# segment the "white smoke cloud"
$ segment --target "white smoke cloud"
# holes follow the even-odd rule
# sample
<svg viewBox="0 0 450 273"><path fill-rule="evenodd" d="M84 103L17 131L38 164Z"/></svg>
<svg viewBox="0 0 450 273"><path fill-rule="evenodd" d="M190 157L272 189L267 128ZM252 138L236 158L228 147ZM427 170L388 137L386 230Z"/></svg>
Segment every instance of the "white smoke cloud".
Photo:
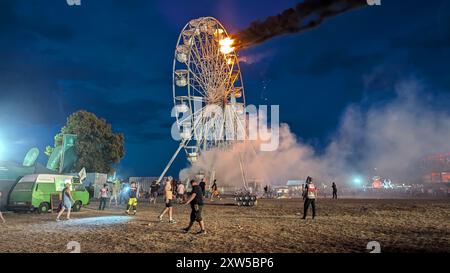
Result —
<svg viewBox="0 0 450 273"><path fill-rule="evenodd" d="M355 167L363 171L369 171L377 168L378 173L399 180L409 180L420 177L420 171L417 164L423 157L434 153L450 151L450 116L448 112L440 109L439 101L446 98L437 98L427 94L422 85L416 81L407 81L396 85L396 98L384 104L373 105L366 111L358 106L352 106L347 109L338 133L335 139L329 147L327 154L350 157L355 156L358 162ZM343 167L348 170L350 166L348 160Z"/></svg>
<svg viewBox="0 0 450 273"><path fill-rule="evenodd" d="M319 154L311 146L299 141L286 124L280 125L280 147L274 152L260 152L258 142L236 144L230 151L214 150L203 152L196 164L189 168L181 171L180 178L194 177L199 171L207 173L214 168L218 180L223 184L242 186L242 177L239 161L241 157L247 179L260 179L264 184L283 185L290 179L304 179L308 176L314 177L316 181L327 183L334 181L341 183L348 183L351 177L357 174L368 176L376 174L391 178L399 182L405 182L420 179L421 175L417 164L420 159L427 155L439 152L450 152L450 116L447 111L440 110L433 103L437 100L428 94L416 80L399 83L395 88L396 97L388 102L374 104L366 108L359 105L349 105L345 111L335 134L325 150Z"/></svg>

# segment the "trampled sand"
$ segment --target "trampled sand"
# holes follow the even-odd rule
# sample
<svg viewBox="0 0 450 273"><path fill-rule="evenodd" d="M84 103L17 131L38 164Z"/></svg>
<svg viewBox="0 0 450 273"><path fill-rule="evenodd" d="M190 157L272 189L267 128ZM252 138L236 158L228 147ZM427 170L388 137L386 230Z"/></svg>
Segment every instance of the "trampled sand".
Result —
<svg viewBox="0 0 450 273"><path fill-rule="evenodd" d="M185 234L180 230L187 225L190 210L189 206L174 205L174 217L179 223L169 224L166 217L162 224L156 219L164 204L160 202L154 206L141 202L137 216L126 216L121 208L106 209L103 213L95 210L97 203L93 202L90 206L77 213L73 213L73 221L54 222L55 214L32 214L4 213L7 224L0 224L0 252L69 252L67 246L70 241L80 242L81 252L285 252L367 252L366 245L372 240L380 243L382 252L450 252L450 200L389 200L343 199L338 200L324 199L317 199L318 217L314 219L301 220L299 214L303 207L301 199L290 199L276 200L260 199L256 207L237 207L232 205L232 199L225 199L221 201L208 202L204 209L204 217L208 231L206 235L199 236L194 234L199 228L196 224L190 234Z"/></svg>

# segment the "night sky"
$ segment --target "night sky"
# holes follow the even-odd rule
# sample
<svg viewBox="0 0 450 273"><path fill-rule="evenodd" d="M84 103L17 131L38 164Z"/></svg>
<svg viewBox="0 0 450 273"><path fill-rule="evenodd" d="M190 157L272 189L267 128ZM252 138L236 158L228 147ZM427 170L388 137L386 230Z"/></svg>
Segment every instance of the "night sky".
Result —
<svg viewBox="0 0 450 273"><path fill-rule="evenodd" d="M121 176L158 176L178 145L170 136L170 127L174 120L170 115L172 104L172 65L174 50L180 30L191 19L203 16L213 16L220 20L231 34L248 26L251 21L268 17L294 5L299 1L251 1L233 0L209 1L81 0L82 5L78 7L68 6L65 0L0 0L0 146L0 159L21 161L27 150L36 145L41 151L40 162L45 163L47 159L43 152L45 145L53 145L53 137L64 124L69 114L80 109L91 111L111 123L115 131L124 133L126 140L126 156L117 168ZM292 130L301 140L313 145L320 151L328 142L338 126L341 115L350 104L370 105L394 97L393 85L404 77L416 77L427 83L439 95L448 96L450 91L450 1L443 0L419 1L382 0L382 7L368 7L333 18L317 28L302 34L279 37L239 53L252 61L241 64L247 100L251 104L280 104L280 120L289 124ZM169 173L175 175L188 163L182 156Z"/></svg>

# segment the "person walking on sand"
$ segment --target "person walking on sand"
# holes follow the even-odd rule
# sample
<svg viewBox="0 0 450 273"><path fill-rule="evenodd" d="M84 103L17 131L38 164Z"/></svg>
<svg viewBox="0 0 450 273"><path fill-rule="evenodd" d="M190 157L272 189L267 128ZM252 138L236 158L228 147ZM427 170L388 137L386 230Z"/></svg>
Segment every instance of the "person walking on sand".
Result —
<svg viewBox="0 0 450 273"><path fill-rule="evenodd" d="M176 221L174 221L172 217L173 201L173 183L174 181L172 177L169 177L167 181L166 182L164 190L165 194L165 208L162 212L158 217L159 221L161 222L163 221L163 217L167 212L169 216L169 223L176 223Z"/></svg>
<svg viewBox="0 0 450 273"><path fill-rule="evenodd" d="M136 215L137 210L138 198L137 200L138 194L137 186L135 182L131 182L131 186L129 190L129 197L126 211L126 215L130 213L130 209L133 209L133 215Z"/></svg>
<svg viewBox="0 0 450 273"><path fill-rule="evenodd" d="M317 190L315 186L312 181L314 180L312 178L308 176L306 183L304 194L304 210L302 219L306 219L308 209L311 204L312 210L312 218L314 219L316 215L315 199L316 199L317 194Z"/></svg>
<svg viewBox="0 0 450 273"><path fill-rule="evenodd" d="M156 204L157 198L158 197L159 183L158 185L156 180L152 182L150 192L150 203Z"/></svg>
<svg viewBox="0 0 450 273"><path fill-rule="evenodd" d="M108 191L109 193L108 185L104 184L102 189L101 187L99 194L100 198L100 202L98 210L103 210L105 209L108 197Z"/></svg>
<svg viewBox="0 0 450 273"><path fill-rule="evenodd" d="M196 180L191 180L190 182L192 187L192 191L190 197L185 204L186 205L190 204L191 205L191 209L190 220L188 227L184 228L183 231L187 233L191 228L193 226L194 222L198 222L201 229L197 234L202 235L206 234L205 225L202 217L203 201L203 194L201 189L199 185Z"/></svg>
<svg viewBox="0 0 450 273"><path fill-rule="evenodd" d="M58 214L56 220L56 221L60 221L60 218L61 216L67 208L67 220L70 220L70 215L72 206L73 198L71 192L71 188L70 190L71 185L70 183L66 183L64 188L62 191L62 198L61 196L62 205L61 209Z"/></svg>
<svg viewBox="0 0 450 273"><path fill-rule="evenodd" d="M212 202L213 200L213 198L216 197L220 200L222 199L220 196L220 192L218 190L217 182L216 178L213 182L213 185L211 187L211 196L210 198Z"/></svg>
<svg viewBox="0 0 450 273"><path fill-rule="evenodd" d="M6 222L3 216L1 210L0 212L0 221L1 219L2 223L6 223ZM2 194L1 190L0 193L0 203L1 205Z"/></svg>
<svg viewBox="0 0 450 273"><path fill-rule="evenodd" d="M333 195L332 199L337 199L337 187L334 181L332 184L332 195Z"/></svg>
<svg viewBox="0 0 450 273"><path fill-rule="evenodd" d="M119 180L115 180L113 183L112 192L109 202L109 208L111 208L111 204L113 199L114 199L116 208L118 205L118 201L120 201L119 199L120 193L120 189L121 187L120 182Z"/></svg>

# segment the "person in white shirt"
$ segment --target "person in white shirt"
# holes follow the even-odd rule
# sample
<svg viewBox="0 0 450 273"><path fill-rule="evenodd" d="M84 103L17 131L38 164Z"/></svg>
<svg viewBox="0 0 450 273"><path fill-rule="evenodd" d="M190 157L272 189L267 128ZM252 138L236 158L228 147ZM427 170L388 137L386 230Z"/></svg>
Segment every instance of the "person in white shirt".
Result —
<svg viewBox="0 0 450 273"><path fill-rule="evenodd" d="M111 207L112 200L114 199L116 208L118 206L119 196L120 194L121 184L119 180L117 180L113 182L112 193L112 194L109 201L109 207Z"/></svg>
<svg viewBox="0 0 450 273"><path fill-rule="evenodd" d="M177 189L178 201L180 202L184 202L185 187L183 183L179 183Z"/></svg>
<svg viewBox="0 0 450 273"><path fill-rule="evenodd" d="M109 189L107 184L105 184L104 183L103 188L100 189L99 195L100 199L99 210L104 210L107 202Z"/></svg>

